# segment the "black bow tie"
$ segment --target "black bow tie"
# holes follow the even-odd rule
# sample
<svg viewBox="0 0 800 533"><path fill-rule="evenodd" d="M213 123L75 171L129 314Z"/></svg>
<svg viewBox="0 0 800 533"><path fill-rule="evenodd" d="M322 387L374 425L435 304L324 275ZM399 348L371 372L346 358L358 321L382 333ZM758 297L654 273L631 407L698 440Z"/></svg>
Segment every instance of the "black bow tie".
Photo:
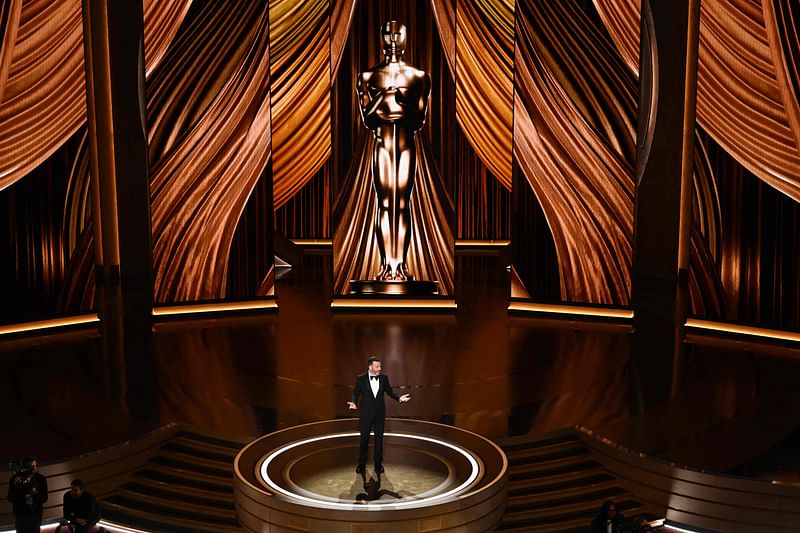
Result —
<svg viewBox="0 0 800 533"><path fill-rule="evenodd" d="M378 380L379 378L379 376L377 375L371 375L370 378L373 379Z"/></svg>

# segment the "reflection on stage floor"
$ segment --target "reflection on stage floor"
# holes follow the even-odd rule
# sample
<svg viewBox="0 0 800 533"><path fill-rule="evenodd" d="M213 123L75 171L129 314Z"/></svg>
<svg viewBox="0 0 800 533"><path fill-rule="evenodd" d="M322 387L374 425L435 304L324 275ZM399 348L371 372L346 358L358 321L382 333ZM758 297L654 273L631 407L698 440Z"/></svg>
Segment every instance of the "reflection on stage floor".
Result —
<svg viewBox="0 0 800 533"><path fill-rule="evenodd" d="M800 428L800 393L792 376L800 375L800 359L790 349L775 356L774 351L689 344L676 396L664 405L641 412L636 409L629 362L629 326L513 316L507 315L509 274L497 255L457 255L457 310L450 314L335 312L330 309L330 255L306 255L304 261L277 280L278 313L266 315L170 322L156 326L150 355L142 353L122 366L103 360L98 339L75 334L38 339L34 342L6 341L0 348L2 451L9 457L32 452L47 462L115 444L171 422L182 422L233 435L254 436L303 423L353 416L346 405L356 373L363 372L367 355L379 355L394 387L413 396L411 402L401 405L390 402L388 415L455 425L492 438L524 434L545 434L580 424L636 449L692 465L729 470L769 453ZM152 407L150 416L138 417L129 400ZM759 466L758 475L775 475L782 467ZM717 453L721 442L726 442L726 454Z"/></svg>

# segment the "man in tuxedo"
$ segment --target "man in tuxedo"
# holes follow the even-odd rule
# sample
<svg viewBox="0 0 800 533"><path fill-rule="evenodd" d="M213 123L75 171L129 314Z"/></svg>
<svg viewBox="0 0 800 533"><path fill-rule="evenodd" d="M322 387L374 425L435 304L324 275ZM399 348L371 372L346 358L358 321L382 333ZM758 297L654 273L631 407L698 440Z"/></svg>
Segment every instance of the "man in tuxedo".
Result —
<svg viewBox="0 0 800 533"><path fill-rule="evenodd" d="M370 434L371 429L375 432L374 453L374 461L375 471L378 476L384 472L382 461L382 445L384 429L385 411L384 394L401 403L405 403L411 399L410 394L399 395L392 389L387 376L381 373L381 362L376 356L372 356L368 358L368 371L357 376L352 398L348 405L351 410L360 409L359 418L360 436L358 466L356 471L364 477L367 459Z"/></svg>

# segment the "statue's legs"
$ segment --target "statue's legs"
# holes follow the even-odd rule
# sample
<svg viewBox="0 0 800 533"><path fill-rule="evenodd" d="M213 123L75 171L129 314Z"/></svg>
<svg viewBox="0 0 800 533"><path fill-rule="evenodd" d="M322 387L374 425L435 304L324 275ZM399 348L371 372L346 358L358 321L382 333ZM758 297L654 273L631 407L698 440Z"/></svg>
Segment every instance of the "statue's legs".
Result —
<svg viewBox="0 0 800 533"><path fill-rule="evenodd" d="M416 156L413 140L413 133L409 134L406 129L399 127L381 126L376 133L376 142L372 160L373 183L377 196L377 207L375 225L375 234L379 251L381 267L376 275L376 280L403 280L410 279L406 262L408 250L412 235L412 226L410 208L410 196L413 188L416 165Z"/></svg>
<svg viewBox="0 0 800 533"><path fill-rule="evenodd" d="M396 248L395 253L398 261L394 266L394 279L399 280L413 279L408 272L407 257L412 237L411 194L413 189L416 167L416 152L412 137L410 142L399 155L397 170L397 179L398 185L395 191L395 202L397 206L397 237L395 242Z"/></svg>

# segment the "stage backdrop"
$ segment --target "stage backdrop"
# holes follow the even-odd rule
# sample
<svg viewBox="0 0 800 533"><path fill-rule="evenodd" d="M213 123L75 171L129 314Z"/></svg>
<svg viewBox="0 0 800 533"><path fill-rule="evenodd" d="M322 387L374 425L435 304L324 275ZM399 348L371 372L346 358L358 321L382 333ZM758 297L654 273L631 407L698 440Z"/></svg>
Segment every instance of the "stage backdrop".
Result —
<svg viewBox="0 0 800 533"><path fill-rule="evenodd" d="M540 301L626 305L630 298L639 29L639 2L607 0L559 2L522 0L517 3L514 68L513 267L512 296ZM701 10L692 236L690 254L691 313L702 317L793 329L800 328L800 130L798 103L800 40L794 23L800 15L796 1L765 2L703 0Z"/></svg>
<svg viewBox="0 0 800 533"><path fill-rule="evenodd" d="M155 292L156 303L187 302L273 295L273 234L268 5L264 2L240 1L234 9L219 2L193 2L189 0L145 0L145 58ZM0 271L3 275L1 323L11 323L94 310L94 241L88 159L81 0L4 2L0 16L0 226L4 237L0 242Z"/></svg>
<svg viewBox="0 0 800 533"><path fill-rule="evenodd" d="M379 60L378 24L393 17L409 27L409 62L433 75L433 94L419 152L429 178L422 179L428 217L438 210L447 223L432 242L512 237L512 296L540 301L627 305L630 293L639 24L638 0L521 0L311 1L267 0L230 3L183 0L145 0L145 52L156 302L166 303L271 295L273 208L277 230L289 237L333 238L337 223L357 210L367 213L369 183L362 154L369 153L367 130L361 126L354 100L354 76ZM796 1L704 0L701 5L695 182L690 270L691 309L696 316L800 329L800 107L800 40L795 23L800 17ZM81 0L8 0L0 7L0 268L3 306L0 322L7 323L91 310L94 304L93 235L87 156ZM338 271L336 290L343 294L356 256L367 257L368 244L360 247ZM438 265L452 261L452 247L434 253Z"/></svg>

